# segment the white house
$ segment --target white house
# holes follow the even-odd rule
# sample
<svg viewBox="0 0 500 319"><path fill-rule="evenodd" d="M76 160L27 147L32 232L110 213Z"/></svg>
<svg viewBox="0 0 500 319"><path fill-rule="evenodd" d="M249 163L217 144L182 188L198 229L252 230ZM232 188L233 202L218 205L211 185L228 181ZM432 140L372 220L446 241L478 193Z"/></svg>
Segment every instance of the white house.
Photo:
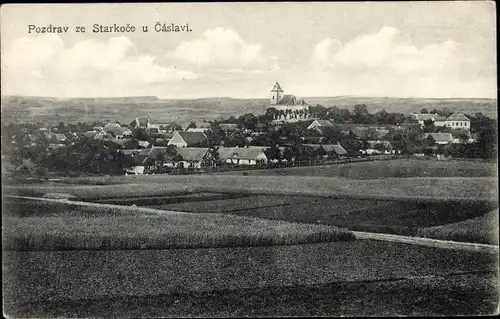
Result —
<svg viewBox="0 0 500 319"><path fill-rule="evenodd" d="M423 136L424 142L430 135L434 139L435 143L439 145L445 145L449 144L453 141L453 137L451 133L424 133Z"/></svg>
<svg viewBox="0 0 500 319"><path fill-rule="evenodd" d="M204 161L210 157L209 148L198 148L190 147L186 148L178 148L176 153L182 157L181 163L183 163L184 167L193 167L198 168L202 167Z"/></svg>
<svg viewBox="0 0 500 319"><path fill-rule="evenodd" d="M424 125L424 121L431 120L435 126L439 126L443 127L446 126L446 118L436 113L424 114L418 113L415 113L411 114L418 122L421 127L425 126Z"/></svg>
<svg viewBox="0 0 500 319"><path fill-rule="evenodd" d="M470 130L470 120L466 116L461 113L455 113L446 118L446 126L451 128L454 129L459 129Z"/></svg>
<svg viewBox="0 0 500 319"><path fill-rule="evenodd" d="M223 162L231 164L242 165L255 165L259 162L267 162L267 157L264 152L265 147L221 147L218 149L219 157Z"/></svg>

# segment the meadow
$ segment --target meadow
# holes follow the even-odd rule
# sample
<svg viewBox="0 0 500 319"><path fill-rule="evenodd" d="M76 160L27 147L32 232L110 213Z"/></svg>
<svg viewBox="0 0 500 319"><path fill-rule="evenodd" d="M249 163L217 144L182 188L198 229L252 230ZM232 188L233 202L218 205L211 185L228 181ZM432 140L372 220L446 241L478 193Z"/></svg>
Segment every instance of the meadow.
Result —
<svg viewBox="0 0 500 319"><path fill-rule="evenodd" d="M250 217L219 214L204 214L158 211L153 210L149 213L138 212L132 207L120 206L108 207L84 206L68 203L51 202L47 203L36 201L23 200L3 205L3 249L12 250L106 250L196 248L219 247L241 247L265 245L286 245L348 240L355 240L354 236L350 231L330 226L292 223L283 221L273 221Z"/></svg>

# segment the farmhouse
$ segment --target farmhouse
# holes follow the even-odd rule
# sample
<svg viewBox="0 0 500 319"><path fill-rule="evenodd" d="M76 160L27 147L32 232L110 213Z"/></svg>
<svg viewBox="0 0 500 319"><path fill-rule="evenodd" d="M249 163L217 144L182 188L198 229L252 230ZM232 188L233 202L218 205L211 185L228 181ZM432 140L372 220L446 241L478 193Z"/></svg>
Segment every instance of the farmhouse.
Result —
<svg viewBox="0 0 500 319"><path fill-rule="evenodd" d="M322 147L325 151L329 158L330 157L345 157L349 154L348 153L340 144L324 144L326 145L322 145Z"/></svg>
<svg viewBox="0 0 500 319"><path fill-rule="evenodd" d="M220 160L226 163L238 165L255 165L260 162L267 163L267 157L264 152L265 148L261 147L220 147L218 150Z"/></svg>
<svg viewBox="0 0 500 319"><path fill-rule="evenodd" d="M169 141L167 145L174 145L178 147L191 147L202 146L206 145L207 141L207 137L204 133L200 132L185 132L177 131L174 135Z"/></svg>
<svg viewBox="0 0 500 319"><path fill-rule="evenodd" d="M315 119L307 128L308 130L312 129L316 127L333 127L333 124L328 120Z"/></svg>
<svg viewBox="0 0 500 319"><path fill-rule="evenodd" d="M439 126L443 127L446 126L446 118L436 113L423 114L419 113L414 113L410 115L419 122L417 123L422 127L424 126L424 122L430 120L435 126Z"/></svg>
<svg viewBox="0 0 500 319"><path fill-rule="evenodd" d="M389 141L373 140L369 140L371 141L367 141L367 147L365 151L366 154L389 154L393 153L393 150L392 145Z"/></svg>
<svg viewBox="0 0 500 319"><path fill-rule="evenodd" d="M114 136L116 139L120 139L133 136L132 135L132 131L130 129L123 127L110 127L106 128L105 126L104 130L105 132L110 134Z"/></svg>
<svg viewBox="0 0 500 319"><path fill-rule="evenodd" d="M209 130L209 128L203 127L198 127L196 128L190 128L185 131L190 132L199 132L204 133Z"/></svg>
<svg viewBox="0 0 500 319"><path fill-rule="evenodd" d="M236 132L238 130L238 126L237 124L227 123L220 123L219 126L221 130L227 134L228 133ZM259 124L258 122L257 124Z"/></svg>
<svg viewBox="0 0 500 319"><path fill-rule="evenodd" d="M424 133L423 135L423 139L426 140L430 135L434 139L435 143L439 145L446 145L452 142L453 141L453 137L451 133Z"/></svg>
<svg viewBox="0 0 500 319"><path fill-rule="evenodd" d="M446 118L446 126L451 128L454 129L461 129L470 130L470 120L466 116L461 113L455 113Z"/></svg>
<svg viewBox="0 0 500 319"><path fill-rule="evenodd" d="M211 161L211 153L209 152L209 148L200 148L191 147L187 148L177 148L177 154L183 159L179 162L183 163L184 167L194 167L199 168L203 166L207 162Z"/></svg>

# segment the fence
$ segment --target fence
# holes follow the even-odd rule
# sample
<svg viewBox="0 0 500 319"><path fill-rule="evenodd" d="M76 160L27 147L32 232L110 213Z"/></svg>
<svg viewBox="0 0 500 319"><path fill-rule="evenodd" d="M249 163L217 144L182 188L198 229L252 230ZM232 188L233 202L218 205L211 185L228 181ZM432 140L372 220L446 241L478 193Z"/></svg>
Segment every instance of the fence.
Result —
<svg viewBox="0 0 500 319"><path fill-rule="evenodd" d="M192 167L182 168L173 168L168 174L174 175L183 174L191 174L212 173L230 171L243 171L263 169L281 168L326 165L350 163L383 160L388 160L406 158L406 156L396 155L377 155L375 156L371 156L359 158L349 158L330 160L313 160L289 162L269 163L260 163L253 165L238 165L226 164L218 166L196 168Z"/></svg>

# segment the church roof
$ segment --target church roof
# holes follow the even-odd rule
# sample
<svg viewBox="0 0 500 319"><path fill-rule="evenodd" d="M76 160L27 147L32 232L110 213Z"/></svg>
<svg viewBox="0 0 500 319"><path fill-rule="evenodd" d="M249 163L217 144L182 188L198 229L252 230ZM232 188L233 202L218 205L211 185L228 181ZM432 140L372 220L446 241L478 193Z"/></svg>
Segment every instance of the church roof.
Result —
<svg viewBox="0 0 500 319"><path fill-rule="evenodd" d="M276 82L276 83L271 91L272 92L284 92L280 86L278 82Z"/></svg>
<svg viewBox="0 0 500 319"><path fill-rule="evenodd" d="M284 95L277 104L280 105L296 105L296 97L293 95Z"/></svg>

